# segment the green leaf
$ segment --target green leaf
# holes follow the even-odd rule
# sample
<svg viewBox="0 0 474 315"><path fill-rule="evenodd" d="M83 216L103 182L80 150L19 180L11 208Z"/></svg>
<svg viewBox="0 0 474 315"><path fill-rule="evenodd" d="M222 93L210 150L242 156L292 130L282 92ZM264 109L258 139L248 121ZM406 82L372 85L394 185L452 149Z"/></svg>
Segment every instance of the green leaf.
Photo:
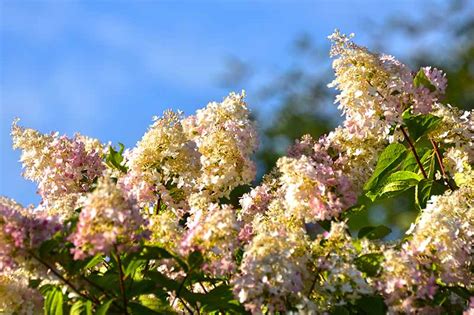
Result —
<svg viewBox="0 0 474 315"><path fill-rule="evenodd" d="M131 259L131 260L126 266L124 272L124 276L127 277L133 274L143 266L146 262L146 260L136 258Z"/></svg>
<svg viewBox="0 0 474 315"><path fill-rule="evenodd" d="M95 315L106 315L110 307L113 302L113 300L109 300L104 303L101 304L97 309Z"/></svg>
<svg viewBox="0 0 474 315"><path fill-rule="evenodd" d="M210 313L215 311L219 311L232 314L245 314L247 313L242 305L239 304L237 300L235 300L231 287L226 285L220 285L209 292L200 298L200 301L202 305L202 309L204 313Z"/></svg>
<svg viewBox="0 0 474 315"><path fill-rule="evenodd" d="M378 225L380 226L371 226L365 227L360 230L358 234L358 239L363 238L365 237L372 240L379 239L380 239L386 236L391 233L391 229L383 225Z"/></svg>
<svg viewBox="0 0 474 315"><path fill-rule="evenodd" d="M86 306L86 302L83 301L85 300L77 300L71 307L71 308L69 311L69 315L81 315L85 313L87 314Z"/></svg>
<svg viewBox="0 0 474 315"><path fill-rule="evenodd" d="M36 289L41 284L42 280L43 279L29 279L28 287L33 288L31 289Z"/></svg>
<svg viewBox="0 0 474 315"><path fill-rule="evenodd" d="M39 254L40 258L44 259L51 255L51 252L55 249L59 247L59 243L58 240L54 239L49 239L51 240L47 240L41 243L39 250Z"/></svg>
<svg viewBox="0 0 474 315"><path fill-rule="evenodd" d="M379 183L388 173L396 168L401 162L404 158L407 151L405 146L399 143L394 143L387 146L381 154L379 158L374 172L371 177L367 182L364 187L364 191L370 191L379 185ZM373 200L369 195L368 197L373 201Z"/></svg>
<svg viewBox="0 0 474 315"><path fill-rule="evenodd" d="M53 287L47 293L45 297L44 308L44 314L47 315L62 315L63 313L63 294L59 288L55 287Z"/></svg>
<svg viewBox="0 0 474 315"><path fill-rule="evenodd" d="M331 221L329 220L322 220L324 221L319 221L316 223L324 229L324 230L329 232L331 227Z"/></svg>
<svg viewBox="0 0 474 315"><path fill-rule="evenodd" d="M191 270L196 270L196 269L200 268L204 260L202 254L198 249L197 251L193 251L188 257L188 263Z"/></svg>
<svg viewBox="0 0 474 315"><path fill-rule="evenodd" d="M413 83L415 87L425 87L429 89L432 92L436 91L436 88L430 81L423 70L424 69L420 69L415 76L413 80Z"/></svg>
<svg viewBox="0 0 474 315"><path fill-rule="evenodd" d="M113 269L111 270L106 272L105 274L99 273L94 272L87 276L88 280L89 280L105 290L118 294L120 289L119 284L119 280L118 271Z"/></svg>
<svg viewBox="0 0 474 315"><path fill-rule="evenodd" d="M349 315L351 314L347 308L343 306L335 306L333 310L332 310L330 314L333 315Z"/></svg>
<svg viewBox="0 0 474 315"><path fill-rule="evenodd" d="M86 315L92 315L92 305L93 307L92 301L89 300L85 302L85 305Z"/></svg>
<svg viewBox="0 0 474 315"><path fill-rule="evenodd" d="M389 175L381 184L375 189L373 200L377 199L390 198L395 196L408 189L417 185L419 181L424 178L422 176L413 172L407 171L399 171Z"/></svg>
<svg viewBox="0 0 474 315"><path fill-rule="evenodd" d="M128 307L131 311L131 314L134 315L146 315L151 314L149 315L157 314L161 314L149 308L138 303L132 302L130 303L129 303Z"/></svg>
<svg viewBox="0 0 474 315"><path fill-rule="evenodd" d="M110 167L121 171L125 173L127 172L127 168L122 163L124 159L122 155L122 154L124 150L124 145L121 143L119 143L120 150L117 152L110 144L108 153L105 157L105 160L106 164Z"/></svg>
<svg viewBox="0 0 474 315"><path fill-rule="evenodd" d="M415 191L415 203L419 209L424 209L426 206L428 200L434 195L441 195L446 191L447 187L444 185L436 181L428 179L423 179L417 184Z"/></svg>
<svg viewBox="0 0 474 315"><path fill-rule="evenodd" d="M387 308L382 297L378 295L376 296L364 296L357 300L356 303L356 307L361 310L362 310L362 314L371 315L385 315L387 312Z"/></svg>
<svg viewBox="0 0 474 315"><path fill-rule="evenodd" d="M365 254L358 257L354 260L354 263L358 270L365 273L368 277L373 277L377 275L380 269L381 264L384 258L383 254L379 253L368 253L370 254Z"/></svg>
<svg viewBox="0 0 474 315"><path fill-rule="evenodd" d="M91 258L90 259L87 263L83 268L85 269L89 269L96 266L97 265L102 262L103 262L103 258L104 258L102 254L98 254Z"/></svg>
<svg viewBox="0 0 474 315"><path fill-rule="evenodd" d="M164 291L157 287L157 286L154 281L147 279L142 280L134 281L132 289L130 291L127 295L129 298L145 294L150 294L154 293L158 290L161 290L160 294L161 293L165 292Z"/></svg>
<svg viewBox="0 0 474 315"><path fill-rule="evenodd" d="M174 280L167 277L161 273L157 271L148 271L146 275L148 277L154 281L158 285L167 289L168 290L172 291L176 291L180 288L180 283Z"/></svg>
<svg viewBox="0 0 474 315"><path fill-rule="evenodd" d="M445 287L452 292L453 292L462 298L466 300L468 300L473 296L473 292L471 292L467 289L463 287L459 286L447 286L449 287Z"/></svg>
<svg viewBox="0 0 474 315"><path fill-rule="evenodd" d="M415 145L415 148L419 157L420 157L420 161L424 169L427 173L430 178L433 173L431 169L434 164L434 151L431 147L421 146ZM401 170L404 170L422 174L415 157L414 154L410 152L406 157L401 165Z"/></svg>
<svg viewBox="0 0 474 315"><path fill-rule="evenodd" d="M410 137L414 142L424 135L436 128L442 120L442 118L429 114L413 115L408 108L402 115L403 120L405 125L407 126Z"/></svg>

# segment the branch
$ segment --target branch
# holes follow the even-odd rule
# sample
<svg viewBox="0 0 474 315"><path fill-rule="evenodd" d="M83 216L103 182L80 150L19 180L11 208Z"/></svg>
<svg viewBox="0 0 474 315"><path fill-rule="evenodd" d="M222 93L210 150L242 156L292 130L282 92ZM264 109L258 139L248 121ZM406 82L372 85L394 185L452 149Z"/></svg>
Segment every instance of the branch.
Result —
<svg viewBox="0 0 474 315"><path fill-rule="evenodd" d="M437 144L430 136L430 141L434 149L435 153L436 156L444 179L451 190L453 191L457 188L453 186L451 182L451 178L449 177L445 171L445 170L441 155L438 148Z"/></svg>
<svg viewBox="0 0 474 315"><path fill-rule="evenodd" d="M74 284L67 279L52 266L38 256L33 252L32 251L28 251L29 254L35 259L47 268L57 277L67 285L76 293L87 300L91 300L95 302L93 303L100 304L100 301L93 297L90 297L83 293L77 288L76 288Z"/></svg>
<svg viewBox="0 0 474 315"><path fill-rule="evenodd" d="M428 177L425 171L418 155L414 146L404 128L401 124L400 126L401 130L405 138L405 139L408 143L418 165L425 179L428 179Z"/></svg>
<svg viewBox="0 0 474 315"><path fill-rule="evenodd" d="M120 255L118 251L116 246L113 247L115 247L117 263L118 263L119 275L120 284L120 288L122 296L124 308L124 313L127 315L128 315L127 304L127 300L125 290L124 280L124 276L122 267L122 263L120 257Z"/></svg>
<svg viewBox="0 0 474 315"><path fill-rule="evenodd" d="M180 284L176 293L176 295L171 304L172 305L174 305L176 299L179 299L184 306L188 311L191 314L193 314L193 312L185 302L180 296L181 291L189 275L190 274L186 274L186 275Z"/></svg>

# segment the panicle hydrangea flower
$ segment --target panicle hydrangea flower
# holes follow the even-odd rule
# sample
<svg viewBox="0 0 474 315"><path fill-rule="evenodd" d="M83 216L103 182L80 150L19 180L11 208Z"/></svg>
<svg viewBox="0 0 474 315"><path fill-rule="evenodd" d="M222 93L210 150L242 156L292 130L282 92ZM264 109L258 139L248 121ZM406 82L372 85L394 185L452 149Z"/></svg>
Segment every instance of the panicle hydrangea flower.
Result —
<svg viewBox="0 0 474 315"><path fill-rule="evenodd" d="M310 152L308 149L303 150L302 143L298 144L299 149L294 149L293 152L301 150L310 155L302 155L298 157L291 158L287 157L280 158L277 162L277 166L281 174L279 179L282 185L282 189L285 195L285 204L288 209L306 222L311 222L321 220L326 220L338 216L342 211L351 206L356 202L356 195L352 188L352 184L349 178L344 175L342 171L335 169L334 161L327 152L328 146L327 139L323 137L318 142L313 144ZM309 138L305 138L303 142L310 142Z"/></svg>
<svg viewBox="0 0 474 315"><path fill-rule="evenodd" d="M105 177L101 177L98 182L97 188L89 194L84 202L75 231L69 238L75 247L71 249L75 259L82 259L100 253L108 255L115 250L121 253L127 251L133 250L136 245L140 240L148 237L148 231L143 229L147 222L143 218L140 214L139 210L134 201L127 199L123 192L114 182L111 178Z"/></svg>
<svg viewBox="0 0 474 315"><path fill-rule="evenodd" d="M241 210L238 215L239 221L249 222L253 220L254 216L258 213L264 213L273 196L272 191L272 185L264 182L264 183L254 188L248 193L244 194L240 199L239 202L241 206Z"/></svg>
<svg viewBox="0 0 474 315"><path fill-rule="evenodd" d="M377 163L378 157L385 147L387 141L382 141L378 138L370 135L364 138L353 137L350 131L346 128L338 127L327 135L327 140L330 144L329 150L337 152L338 156L334 163L336 168L342 171L352 182L352 188L358 195L362 190L363 186L373 172Z"/></svg>
<svg viewBox="0 0 474 315"><path fill-rule="evenodd" d="M149 223L148 227L151 233L150 236L149 243L155 245L161 246L168 250L173 251L177 253L179 244L177 240L181 239L184 233L184 229L179 223L179 217L169 209L159 211L157 214L149 215Z"/></svg>
<svg viewBox="0 0 474 315"><path fill-rule="evenodd" d="M21 159L24 169L23 177L38 183L38 191L47 205L53 204L55 200L57 200L69 195L73 195L77 196L88 191L91 187L94 180L102 174L104 167L102 160L102 148L98 141L76 134L72 139L65 136L60 136L56 133L49 135L42 134L34 129L24 128L17 125L17 120L15 120L12 127L13 148L22 150Z"/></svg>
<svg viewBox="0 0 474 315"><path fill-rule="evenodd" d="M154 202L159 198L165 204L177 212L187 210L185 196L191 192L198 176L200 168L199 155L195 143L187 138L181 122L182 114L167 111L162 118L156 118L153 124L138 143L136 147L127 154L129 173L119 180L123 187L132 196L140 202Z"/></svg>
<svg viewBox="0 0 474 315"><path fill-rule="evenodd" d="M472 249L474 245L474 214L472 202L474 195L474 188L472 178L470 183L453 192L449 191L440 196L433 196L417 221L408 232L411 236L410 240L403 244L401 251L390 250L385 252L385 261L383 265L383 273L378 285L391 312L442 312L457 307L462 310L462 300L454 295L442 306L433 307L433 300L437 292L442 288L439 284L450 285L460 285L472 289L474 278L471 271L472 265Z"/></svg>
<svg viewBox="0 0 474 315"><path fill-rule="evenodd" d="M436 104L433 114L442 118L442 122L429 134L432 138L443 145L443 147L448 147L443 157L448 169L453 176L457 173L469 173L472 164L474 164L474 110L468 111L463 111L449 105Z"/></svg>
<svg viewBox="0 0 474 315"><path fill-rule="evenodd" d="M211 202L206 208L194 209L192 215L186 224L188 229L185 233L180 245L182 254L186 255L196 250L201 251L204 258L204 262L203 269L208 271L215 275L224 275L229 274L235 270L234 253L238 247L238 240L239 226L236 219L235 210L229 205L219 205Z"/></svg>
<svg viewBox="0 0 474 315"><path fill-rule="evenodd" d="M206 108L197 111L195 116L190 116L183 123L190 139L195 141L201 154L201 175L199 179L199 188L207 191L210 196L217 198L228 195L236 186L250 183L254 179L256 171L255 163L251 159L251 155L255 152L257 145L257 136L255 126L249 118L249 111L244 101L245 93L239 94L232 93L220 103L214 102L209 103Z"/></svg>
<svg viewBox="0 0 474 315"><path fill-rule="evenodd" d="M34 212L33 209L26 209L14 201L4 197L0 197L0 271L10 269L16 266L17 262L22 260L26 255L25 251L36 249L39 245L61 229L61 225L56 217L52 217L43 212L38 211Z"/></svg>
<svg viewBox="0 0 474 315"><path fill-rule="evenodd" d="M374 291L366 280L361 271L359 271L354 263L359 254L355 247L353 246L351 237L347 233L348 228L345 222L341 222L337 223L333 222L330 231L319 236L312 242L311 251L315 271L313 288L309 297L314 301L320 312L327 312L337 305L347 305L353 303L362 296L372 294Z"/></svg>
<svg viewBox="0 0 474 315"><path fill-rule="evenodd" d="M301 293L304 289L308 276L307 268L308 258L306 252L307 236L300 220L293 217L288 217L283 213L284 205L278 200L274 200L265 214L256 215L254 224L255 234L249 244L245 246L239 273L235 275L232 281L235 296L244 304L245 308L254 314L261 314L267 311L272 314L278 311L285 311L288 304L299 304L302 300Z"/></svg>
<svg viewBox="0 0 474 315"><path fill-rule="evenodd" d="M412 105L414 114L426 114L432 111L433 107L443 95L446 89L447 81L444 73L436 68L426 67L420 69L420 73L424 74L423 82L414 82L415 77L408 67L397 60L392 56L372 53L365 48L357 45L352 42L353 35L347 36L336 30L329 38L332 42L331 57L337 57L333 62L336 78L329 86L341 91L335 100L340 104L338 108L342 110L346 117L344 125L352 133L362 138L372 134L386 140L391 133L392 126L401 122L401 113Z"/></svg>
<svg viewBox="0 0 474 315"><path fill-rule="evenodd" d="M444 94L447 86L447 82L446 75L442 71L435 68L429 67L424 67L419 70L423 72L431 87L427 87L423 85L420 85L416 88L412 82L407 82L406 90L410 91L411 89L413 96L413 108L415 114L426 114L432 111L434 105Z"/></svg>
<svg viewBox="0 0 474 315"><path fill-rule="evenodd" d="M43 298L39 292L33 289L28 286L28 276L24 270L19 268L15 270L7 273L0 273L0 313L7 315L34 315L43 313Z"/></svg>
<svg viewBox="0 0 474 315"><path fill-rule="evenodd" d="M390 124L399 122L404 106L399 95L405 88L405 82L413 80L409 69L404 65L390 56L374 54L352 42L352 36L346 36L336 30L329 38L332 42L331 57L338 57L332 62L336 77L330 85L341 92L335 99L346 118L344 124L351 132L363 138L369 134L373 134L385 140L390 132Z"/></svg>

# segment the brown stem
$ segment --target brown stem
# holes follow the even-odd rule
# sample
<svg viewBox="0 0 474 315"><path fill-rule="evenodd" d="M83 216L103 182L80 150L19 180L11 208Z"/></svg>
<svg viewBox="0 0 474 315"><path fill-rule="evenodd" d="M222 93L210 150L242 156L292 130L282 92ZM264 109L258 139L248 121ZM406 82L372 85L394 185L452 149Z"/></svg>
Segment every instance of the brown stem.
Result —
<svg viewBox="0 0 474 315"><path fill-rule="evenodd" d="M161 194L158 198L157 203L157 207L156 214L158 214L160 212L161 208Z"/></svg>
<svg viewBox="0 0 474 315"><path fill-rule="evenodd" d="M193 312L185 302L180 296L181 291L184 286L184 284L186 281L189 275L190 274L186 274L186 275L180 284L176 293L176 295L171 304L172 305L175 303L176 299L179 299L184 306L188 311L191 314L193 314Z"/></svg>
<svg viewBox="0 0 474 315"><path fill-rule="evenodd" d="M405 130L403 126L400 126L402 132L405 138L405 139L408 143L418 165L425 179L428 179L428 177L424 169L419 157L413 144Z"/></svg>
<svg viewBox="0 0 474 315"><path fill-rule="evenodd" d="M205 287L201 281L198 281L199 284L205 293L207 294L208 292Z"/></svg>
<svg viewBox="0 0 474 315"><path fill-rule="evenodd" d="M309 290L308 294L308 298L310 298L311 295L313 290L314 290L315 285L318 277L318 275L315 275L314 279Z"/></svg>
<svg viewBox="0 0 474 315"><path fill-rule="evenodd" d="M444 179L451 190L454 191L455 189L452 184L451 181L450 177L447 174L445 170L441 155L438 148L437 143L431 138L429 138L432 145L434 149L435 153L436 156Z"/></svg>
<svg viewBox="0 0 474 315"><path fill-rule="evenodd" d="M124 309L124 313L127 315L128 315L127 305L127 301L125 289L124 280L124 276L122 266L121 257L120 259L120 254L118 251L116 246L115 245L116 257L119 271L120 289L122 296Z"/></svg>
<svg viewBox="0 0 474 315"><path fill-rule="evenodd" d="M79 291L79 289L75 287L75 285L66 278L60 273L52 266L31 251L27 252L35 259L42 264L47 268L57 277L67 285L76 293L87 300L93 300L95 304L100 304L100 301L99 301L93 297L90 297L83 293Z"/></svg>

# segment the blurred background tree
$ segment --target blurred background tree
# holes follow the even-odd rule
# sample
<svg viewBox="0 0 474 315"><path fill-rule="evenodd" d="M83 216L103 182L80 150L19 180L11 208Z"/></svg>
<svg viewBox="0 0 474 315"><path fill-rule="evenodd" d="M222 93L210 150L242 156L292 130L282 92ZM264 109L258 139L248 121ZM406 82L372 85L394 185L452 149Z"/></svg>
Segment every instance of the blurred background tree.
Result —
<svg viewBox="0 0 474 315"><path fill-rule="evenodd" d="M257 157L260 176L272 169L277 159L286 153L288 146L305 134L318 138L338 125L342 120L334 104L335 91L327 88L327 84L332 81L333 75L328 55L329 45L316 45L309 34L303 34L293 42L291 51L294 61L292 67L281 72L273 74L273 78L260 90L259 101L269 103L273 113L256 113L261 131L261 143ZM429 65L442 69L448 74L448 88L444 102L469 110L473 108L474 102L474 12L471 11L467 0L457 0L446 2L435 2L432 7L420 7L421 16L415 19L409 19L405 16L395 16L378 26L372 21L367 21L367 33L371 39L369 49L381 52L390 51L390 45L400 39L409 43L410 49L405 56L395 56L414 69ZM353 231L367 225L385 224L392 228L391 238L399 238L414 220L417 214L411 190L394 200L372 204L352 217L349 223ZM235 58L230 58L227 63L226 71L221 78L222 85L231 87L242 83L255 74L254 65L247 64ZM441 38L433 34L443 34Z"/></svg>

